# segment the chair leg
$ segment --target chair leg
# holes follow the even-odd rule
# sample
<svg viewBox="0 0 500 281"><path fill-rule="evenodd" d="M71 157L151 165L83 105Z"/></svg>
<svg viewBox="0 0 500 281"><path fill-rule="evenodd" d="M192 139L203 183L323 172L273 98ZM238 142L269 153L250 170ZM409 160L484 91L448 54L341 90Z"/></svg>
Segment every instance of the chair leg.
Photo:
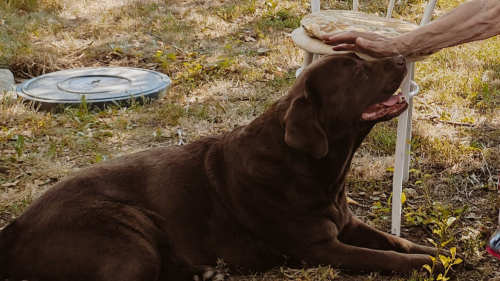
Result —
<svg viewBox="0 0 500 281"><path fill-rule="evenodd" d="M392 208L392 222L391 233L397 236L400 236L402 206L401 199L402 194L403 174L404 163L406 152L407 127L409 114L407 110L398 117L398 123L396 147L394 170L393 183ZM408 96L410 91L411 73L409 72L404 81L403 80L402 91L408 101L409 100ZM406 67L410 67L409 63Z"/></svg>
<svg viewBox="0 0 500 281"><path fill-rule="evenodd" d="M403 170L403 182L407 182L409 178L410 151L411 151L412 127L413 102L413 95L407 99L408 103L408 107L407 111L408 113L406 129L405 153L404 157ZM410 81L414 81L415 68L415 64L414 62L410 64L408 72L408 77L410 77ZM410 87L409 92L415 91ZM417 92L414 94L418 94L418 87L416 90Z"/></svg>
<svg viewBox="0 0 500 281"><path fill-rule="evenodd" d="M413 103L413 99L411 96L408 100L408 108L407 110L408 114L406 127L405 146L405 150L403 168L403 182L407 182L409 178L409 174L410 154L411 149L412 129L412 123Z"/></svg>
<svg viewBox="0 0 500 281"><path fill-rule="evenodd" d="M313 62L314 54L307 52L305 52L304 55L303 63L301 67L297 70L295 76L298 77L303 70L309 65Z"/></svg>

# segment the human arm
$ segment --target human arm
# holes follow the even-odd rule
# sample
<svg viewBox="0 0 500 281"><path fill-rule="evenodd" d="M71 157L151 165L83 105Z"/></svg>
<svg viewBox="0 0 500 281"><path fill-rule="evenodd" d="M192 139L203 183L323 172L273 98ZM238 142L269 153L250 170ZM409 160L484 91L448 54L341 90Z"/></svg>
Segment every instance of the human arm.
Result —
<svg viewBox="0 0 500 281"><path fill-rule="evenodd" d="M500 0L478 0L461 5L434 21L424 26L394 38L390 38L371 33L355 32L348 32L329 34L321 36L325 44L334 45L333 50L340 51L347 50L361 52L377 58L392 56L398 54L402 54L406 56L415 55L424 55L436 52L446 47L450 47L469 42L486 39L500 34Z"/></svg>

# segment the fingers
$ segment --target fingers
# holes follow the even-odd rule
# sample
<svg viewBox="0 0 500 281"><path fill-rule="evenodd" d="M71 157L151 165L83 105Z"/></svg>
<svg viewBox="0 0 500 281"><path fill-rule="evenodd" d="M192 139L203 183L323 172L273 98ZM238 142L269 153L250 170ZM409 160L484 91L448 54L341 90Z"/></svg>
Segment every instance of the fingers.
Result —
<svg viewBox="0 0 500 281"><path fill-rule="evenodd" d="M350 51L364 53L374 58L381 58L393 56L398 54L396 49L390 38L377 34L373 33L350 31L342 32L327 34L322 36L323 42L328 45L333 45L332 49L335 51Z"/></svg>
<svg viewBox="0 0 500 281"><path fill-rule="evenodd" d="M371 40L386 40L387 38L381 35L373 33L353 31L343 31L345 32L340 32L323 35L321 37L325 44L333 45L344 44L354 44L359 37L365 38Z"/></svg>
<svg viewBox="0 0 500 281"><path fill-rule="evenodd" d="M356 45L354 44L339 44L341 45L334 46L331 48L335 51L357 51Z"/></svg>
<svg viewBox="0 0 500 281"><path fill-rule="evenodd" d="M356 40L356 38L360 36L362 34L359 32L354 32L350 31L352 32L344 32L334 33L323 35L321 36L324 43L329 45L348 44L354 44Z"/></svg>

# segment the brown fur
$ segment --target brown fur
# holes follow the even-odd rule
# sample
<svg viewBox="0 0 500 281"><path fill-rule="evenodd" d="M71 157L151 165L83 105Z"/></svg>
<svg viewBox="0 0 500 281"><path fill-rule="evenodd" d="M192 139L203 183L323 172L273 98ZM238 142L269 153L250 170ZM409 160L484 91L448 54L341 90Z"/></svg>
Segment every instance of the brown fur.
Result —
<svg viewBox="0 0 500 281"><path fill-rule="evenodd" d="M359 118L366 108L389 98L399 86L407 70L402 57L366 62L354 56L327 56L314 63L299 76L289 94L276 102L271 108L251 123L224 135L204 138L188 145L154 149L112 159L77 172L58 183L32 204L22 215L3 230L0 239L0 273L14 280L29 279L42 281L75 280L193 280L194 274L201 278L220 257L230 265L233 272L264 271L279 265L287 259L287 265L304 266L331 265L336 268L354 271L409 272L431 262L427 254L435 254L434 250L373 229L353 216L346 202L345 183L353 154L376 122L393 118L390 114L376 121L366 122Z"/></svg>

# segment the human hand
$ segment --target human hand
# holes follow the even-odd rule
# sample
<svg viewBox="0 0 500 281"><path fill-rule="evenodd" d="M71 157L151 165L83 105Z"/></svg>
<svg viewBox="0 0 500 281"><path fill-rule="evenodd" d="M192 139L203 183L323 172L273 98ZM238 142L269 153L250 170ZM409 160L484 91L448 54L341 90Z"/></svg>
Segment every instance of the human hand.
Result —
<svg viewBox="0 0 500 281"><path fill-rule="evenodd" d="M402 53L401 51L401 47L394 38L387 37L377 34L364 32L346 31L348 32L343 32L327 34L322 36L322 39L325 44L334 45L333 50L336 51L352 51L366 54L374 58L378 58L391 57Z"/></svg>

